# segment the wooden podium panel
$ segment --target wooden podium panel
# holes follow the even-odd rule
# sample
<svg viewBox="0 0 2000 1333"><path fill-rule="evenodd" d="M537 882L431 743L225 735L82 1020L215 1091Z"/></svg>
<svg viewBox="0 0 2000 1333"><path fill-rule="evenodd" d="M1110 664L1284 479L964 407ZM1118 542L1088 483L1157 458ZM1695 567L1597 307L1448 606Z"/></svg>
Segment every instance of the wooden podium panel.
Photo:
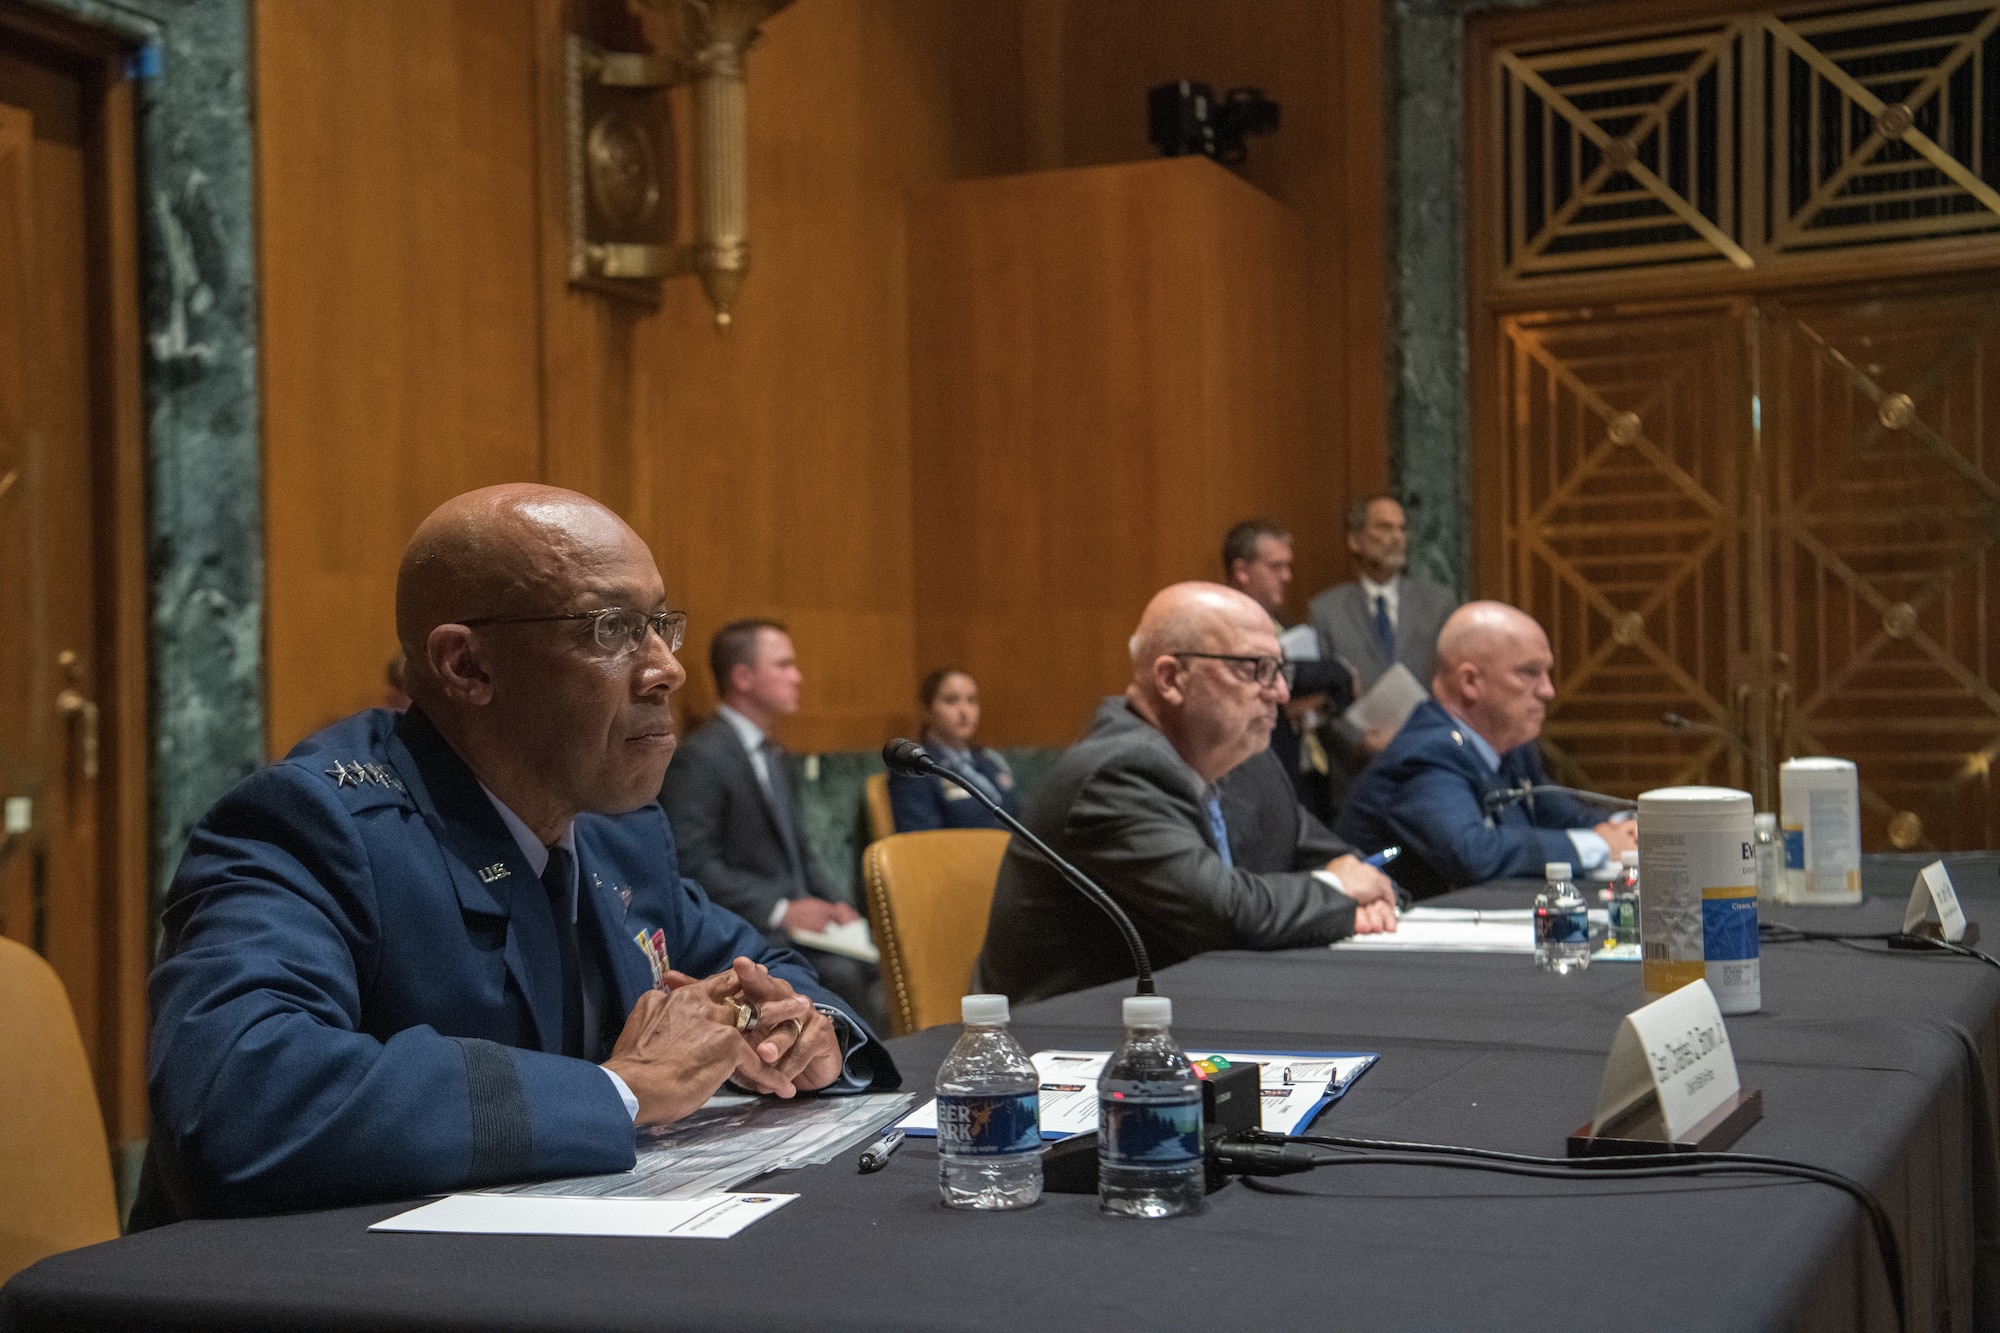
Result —
<svg viewBox="0 0 2000 1333"><path fill-rule="evenodd" d="M1129 675L1126 642L1149 595L1176 579L1218 577L1221 536L1237 519L1269 513L1297 530L1337 530L1343 483L1306 437L1303 245L1299 220L1276 201L1206 159L1188 158L1001 177L952 184L912 200L909 240L916 671L954 662L980 679L988 744L1067 744L1082 729L1097 698L1121 689Z"/></svg>

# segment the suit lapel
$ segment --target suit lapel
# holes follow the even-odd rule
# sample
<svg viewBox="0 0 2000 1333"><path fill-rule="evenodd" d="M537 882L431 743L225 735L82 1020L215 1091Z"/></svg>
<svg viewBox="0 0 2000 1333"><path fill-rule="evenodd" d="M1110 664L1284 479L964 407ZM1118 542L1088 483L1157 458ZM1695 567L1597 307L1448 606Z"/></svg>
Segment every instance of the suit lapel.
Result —
<svg viewBox="0 0 2000 1333"><path fill-rule="evenodd" d="M1363 689L1368 688L1391 664L1384 658L1375 635L1367 594L1357 580L1347 588L1340 608L1349 621L1349 642L1361 645L1361 660L1356 665L1360 667L1364 676Z"/></svg>
<svg viewBox="0 0 2000 1333"><path fill-rule="evenodd" d="M606 1028L618 1028L643 992L654 987L655 979L642 946L635 940L636 931L626 927L629 898L620 891L631 886L614 882L614 868L591 836L585 819L579 818L575 839L578 856L580 894L588 895L595 911L583 914L595 923L594 939L580 940L580 948L599 947L599 957L607 959L619 1002L619 1014L604 1016Z"/></svg>
<svg viewBox="0 0 2000 1333"><path fill-rule="evenodd" d="M560 1053L563 1038L560 957L546 891L472 773L419 709L411 707L397 724L388 746L391 761L437 841L463 911L506 918L508 923L505 959L508 972L527 1001L541 1050Z"/></svg>

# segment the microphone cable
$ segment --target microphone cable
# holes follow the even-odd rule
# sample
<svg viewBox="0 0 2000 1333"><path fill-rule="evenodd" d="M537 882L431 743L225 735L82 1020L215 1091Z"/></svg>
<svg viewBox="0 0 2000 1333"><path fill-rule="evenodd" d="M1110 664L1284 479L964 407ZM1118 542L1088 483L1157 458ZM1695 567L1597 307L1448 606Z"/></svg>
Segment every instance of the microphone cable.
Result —
<svg viewBox="0 0 2000 1333"><path fill-rule="evenodd" d="M1438 1167L1568 1181L1685 1178L1725 1175L1761 1175L1794 1178L1835 1188L1854 1198L1869 1221L1883 1265L1885 1278L1899 1331L1908 1329L1900 1246L1888 1211L1865 1185L1841 1173L1807 1163L1756 1154L1721 1152L1619 1155L1575 1159L1548 1157L1458 1146L1323 1135L1284 1135L1255 1130L1216 1145L1215 1158L1219 1169L1245 1177L1245 1186L1273 1193L1295 1192L1262 1184L1257 1177L1294 1174L1323 1167L1386 1165ZM1315 1148L1336 1149L1330 1153L1313 1152Z"/></svg>
<svg viewBox="0 0 2000 1333"><path fill-rule="evenodd" d="M1929 936L1900 931L1882 932L1855 932L1813 931L1777 922L1766 922L1759 925L1759 944L1783 944L1805 942L1836 942L1865 953L1888 955L1901 952L1925 952L1940 953L1970 958L2000 970L2000 959L1983 951L1955 942ZM1871 942L1886 943L1889 947L1884 950L1862 949L1861 945Z"/></svg>

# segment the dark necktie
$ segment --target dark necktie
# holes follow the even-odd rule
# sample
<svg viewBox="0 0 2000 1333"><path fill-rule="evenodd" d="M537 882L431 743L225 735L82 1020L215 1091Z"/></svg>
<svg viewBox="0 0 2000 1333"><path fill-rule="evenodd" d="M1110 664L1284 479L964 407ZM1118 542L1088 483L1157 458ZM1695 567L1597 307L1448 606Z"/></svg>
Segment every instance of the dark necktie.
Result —
<svg viewBox="0 0 2000 1333"><path fill-rule="evenodd" d="M807 891L799 842L799 831L794 825L794 810L784 749L767 736L761 746L765 758L771 803L785 853L792 872L797 890L796 896L804 895Z"/></svg>
<svg viewBox="0 0 2000 1333"><path fill-rule="evenodd" d="M1386 662L1393 664L1396 659L1396 630L1389 616L1385 596L1378 594L1374 599L1373 629Z"/></svg>
<svg viewBox="0 0 2000 1333"><path fill-rule="evenodd" d="M583 993L576 926L571 914L569 897L573 874L573 855L559 844L548 849L549 857L541 878L549 899L560 956L563 1006L563 1054L580 1058L584 1053Z"/></svg>

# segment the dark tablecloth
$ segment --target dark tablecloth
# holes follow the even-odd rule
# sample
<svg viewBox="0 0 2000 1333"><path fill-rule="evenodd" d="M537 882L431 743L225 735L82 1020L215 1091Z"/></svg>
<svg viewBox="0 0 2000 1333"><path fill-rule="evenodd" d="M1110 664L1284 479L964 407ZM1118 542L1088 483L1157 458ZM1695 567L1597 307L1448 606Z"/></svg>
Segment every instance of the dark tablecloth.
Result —
<svg viewBox="0 0 2000 1333"><path fill-rule="evenodd" d="M868 1329L1364 1327L1838 1329L1891 1327L1880 1263L1854 1202L1826 1186L1790 1181L1554 1182L1412 1167L1339 1168L1280 1181L1291 1196L1227 1186L1196 1217L1150 1224L1101 1218L1091 1196L1047 1196L1036 1208L999 1216L953 1213L937 1203L934 1150L912 1140L880 1175L858 1176L850 1158L763 1182L803 1197L728 1242L367 1234L365 1227L410 1205L395 1203L244 1221L188 1222L44 1260L0 1291L0 1326L15 1331L75 1328L315 1328ZM1762 1012L1729 1020L1743 1081L1764 1092L1765 1116L1736 1147L1816 1163L1867 1182L1892 1212L1903 1247L1913 1329L2000 1328L2000 1198L1994 1109L2000 1102L2000 973L1978 962L1810 942L1765 950ZM1317 1125L1321 1130L1561 1155L1566 1133L1586 1119L1614 1027L1642 998L1636 965L1603 965L1560 979L1513 955L1369 955L1312 951L1209 954L1161 974L1182 1040L1193 1047L1376 1050L1383 1058ZM1015 1030L1029 1049L1112 1045L1122 987L1108 987L1018 1009ZM1896 866L1869 881L1893 895L1854 909L1789 909L1774 915L1818 929L1892 929L1911 876ZM938 1028L893 1043L912 1086L925 1087L955 1032ZM2000 888L1970 863L1956 872L1975 917ZM1526 889L1496 885L1441 902L1523 905Z"/></svg>

